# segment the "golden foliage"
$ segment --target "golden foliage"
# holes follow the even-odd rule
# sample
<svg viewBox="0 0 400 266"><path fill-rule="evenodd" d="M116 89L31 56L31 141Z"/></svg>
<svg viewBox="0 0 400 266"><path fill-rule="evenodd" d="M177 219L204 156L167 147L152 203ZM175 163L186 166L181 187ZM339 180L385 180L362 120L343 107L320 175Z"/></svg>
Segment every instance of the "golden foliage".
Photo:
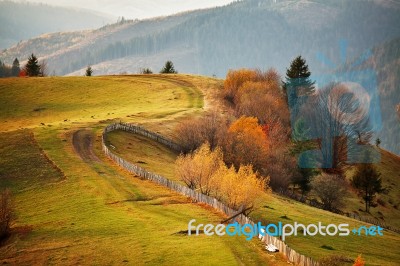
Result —
<svg viewBox="0 0 400 266"><path fill-rule="evenodd" d="M215 187L213 175L218 169L222 165L224 165L222 152L220 148L216 148L213 152L210 148L210 146L207 142L198 149L192 153L185 155L181 154L176 161L176 166L177 172L181 180L189 187L193 189L198 189L204 194L209 195L213 188Z"/></svg>
<svg viewBox="0 0 400 266"><path fill-rule="evenodd" d="M218 181L218 194L220 199L225 202L231 207L235 209L253 207L255 200L259 197L266 185L266 179L262 179L258 177L256 172L253 172L251 164L246 166L240 166L240 167L237 173L234 167L227 168L226 166L221 167L216 173L216 178Z"/></svg>
<svg viewBox="0 0 400 266"><path fill-rule="evenodd" d="M245 208L252 207L255 201L267 186L268 178L261 179L253 169L251 165L244 166L240 166L237 172L233 166L228 168L223 161L223 155L221 149L218 148L212 151L208 142L192 153L185 155L180 155L176 162L176 166L177 172L182 181L186 183L188 187L195 189L199 189L201 193L213 196L221 200L231 207L237 209L241 207Z"/></svg>

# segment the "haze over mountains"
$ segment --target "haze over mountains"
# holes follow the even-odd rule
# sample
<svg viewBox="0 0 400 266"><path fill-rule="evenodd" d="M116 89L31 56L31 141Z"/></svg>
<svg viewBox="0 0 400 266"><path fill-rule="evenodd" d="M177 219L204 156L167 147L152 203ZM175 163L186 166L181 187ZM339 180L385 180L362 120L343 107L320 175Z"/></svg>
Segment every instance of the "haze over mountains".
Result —
<svg viewBox="0 0 400 266"><path fill-rule="evenodd" d="M41 4L37 4L25 2L0 1L0 49L4 49L19 42L45 33L54 32L80 30L98 28L117 20L113 18L114 17L87 10L58 7Z"/></svg>
<svg viewBox="0 0 400 266"><path fill-rule="evenodd" d="M193 10L203 8L219 6L231 3L234 0L149 0L117 0L119 1L111 0L87 0L83 1L79 0L29 0L30 2L45 3L60 6L69 6L89 9L119 17L123 16L129 19L140 19L149 18L168 15L189 10Z"/></svg>
<svg viewBox="0 0 400 266"><path fill-rule="evenodd" d="M400 103L398 79L400 66L400 52L398 46L400 35L400 3L389 0L281 0L246 0L233 3L227 6L183 13L177 15L152 19L123 21L94 30L56 33L48 34L24 41L0 53L0 60L10 63L17 56L22 62L32 53L47 61L50 73L61 75L83 75L86 65L92 65L95 75L126 73L136 73L142 68L150 68L157 73L166 60L172 60L178 72L224 77L229 69L244 67L275 68L283 75L291 60L300 54L307 59L311 71L314 75L333 72L345 63L341 58L340 41L345 40L347 44L346 51L346 61L353 61L367 50L372 48L373 56L362 66L371 67L377 72L382 102L382 112L385 131L381 138L383 147L400 155L400 130L399 121L395 116L395 106ZM333 63L328 67L317 55L324 55Z"/></svg>

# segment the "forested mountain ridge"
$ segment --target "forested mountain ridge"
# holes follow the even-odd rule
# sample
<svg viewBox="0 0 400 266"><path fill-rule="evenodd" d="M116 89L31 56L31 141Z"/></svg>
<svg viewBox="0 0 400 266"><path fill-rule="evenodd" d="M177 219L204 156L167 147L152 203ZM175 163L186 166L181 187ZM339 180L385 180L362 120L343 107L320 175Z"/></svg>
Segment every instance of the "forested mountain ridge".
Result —
<svg viewBox="0 0 400 266"><path fill-rule="evenodd" d="M0 59L7 62L18 56L22 62L31 51L48 60L49 68L55 70L56 74L63 75L84 69L88 65L104 64L106 68L99 67L97 74L109 74L123 72L137 72L140 67L160 67L165 57L174 60L174 54L180 55L175 65L182 72L210 75L224 76L229 68L246 67L275 67L282 74L291 59L300 53L309 60L311 71L319 71L322 66L316 58L317 52L322 52L332 59L339 56L338 42L344 38L348 43L348 57L355 57L365 50L400 36L400 4L389 1L354 1L288 0L275 3L271 0L248 0L233 3L224 7L189 12L167 17L138 21L127 21L85 33L70 33L70 38L75 40L69 44L57 39L57 35L46 35L13 47L0 54ZM51 51L37 48L37 42L42 42L42 47L56 47ZM74 34L81 35L76 40Z"/></svg>

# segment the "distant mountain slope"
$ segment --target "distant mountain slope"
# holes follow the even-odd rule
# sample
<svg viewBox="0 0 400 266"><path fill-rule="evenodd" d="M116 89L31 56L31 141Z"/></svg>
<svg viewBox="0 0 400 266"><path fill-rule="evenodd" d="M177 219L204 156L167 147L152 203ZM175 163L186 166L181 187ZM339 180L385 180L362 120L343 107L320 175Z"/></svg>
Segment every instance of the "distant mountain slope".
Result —
<svg viewBox="0 0 400 266"><path fill-rule="evenodd" d="M55 69L57 74L78 73L89 64L94 65L95 74L127 72L136 72L141 67L155 66L157 71L163 63L164 57L168 57L174 61L174 55L179 55L179 63L175 65L179 71L199 74L224 76L229 68L246 67L275 67L282 73L296 55L301 54L307 58L313 73L322 70L322 66L316 58L317 52L324 53L336 63L340 63L339 40L346 39L348 43L348 57L355 57L367 49L400 36L400 3L387 0L281 0L276 3L272 0L247 0L233 3L225 7L189 12L168 17L139 21L133 21L117 24L87 33L83 39L67 45L57 40L57 36L47 35L35 40L21 43L0 54L0 59L9 61L16 57L24 60L31 51L48 60L49 68ZM38 48L35 42L41 42L43 48ZM57 47L48 52L47 47ZM152 58L150 63L147 58Z"/></svg>
<svg viewBox="0 0 400 266"><path fill-rule="evenodd" d="M69 8L57 7L41 4L36 4L24 2L0 1L0 49L4 49L21 41L46 33L53 32L68 31L98 28L106 24L111 22L112 18L86 10L81 10Z"/></svg>

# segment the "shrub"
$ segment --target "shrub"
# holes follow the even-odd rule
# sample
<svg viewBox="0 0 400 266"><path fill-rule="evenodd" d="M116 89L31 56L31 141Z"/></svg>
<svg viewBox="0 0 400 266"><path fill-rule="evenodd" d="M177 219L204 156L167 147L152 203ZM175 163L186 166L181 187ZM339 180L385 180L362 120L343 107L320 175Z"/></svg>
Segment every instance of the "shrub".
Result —
<svg viewBox="0 0 400 266"><path fill-rule="evenodd" d="M222 141L223 137L226 132L226 123L223 118L219 115L217 111L212 111L203 117L196 119L189 119L183 122L175 128L175 132L177 136L179 142L182 148L185 153L193 151L201 146L203 143L208 142L211 149L216 148Z"/></svg>
<svg viewBox="0 0 400 266"><path fill-rule="evenodd" d="M13 214L13 211L11 194L10 190L6 189L0 195L0 239L4 238L5 237L9 234L10 229L10 225Z"/></svg>
<svg viewBox="0 0 400 266"><path fill-rule="evenodd" d="M311 184L313 192L320 198L326 210L332 211L342 206L343 206L343 201L347 194L346 184L344 180L336 176L322 175L315 177Z"/></svg>
<svg viewBox="0 0 400 266"><path fill-rule="evenodd" d="M153 74L152 70L149 68L142 68L144 69L140 69L139 73L142 74Z"/></svg>
<svg viewBox="0 0 400 266"><path fill-rule="evenodd" d="M352 260L342 255L332 255L323 258L318 262L320 262L320 266L341 266L344 264L353 262Z"/></svg>

